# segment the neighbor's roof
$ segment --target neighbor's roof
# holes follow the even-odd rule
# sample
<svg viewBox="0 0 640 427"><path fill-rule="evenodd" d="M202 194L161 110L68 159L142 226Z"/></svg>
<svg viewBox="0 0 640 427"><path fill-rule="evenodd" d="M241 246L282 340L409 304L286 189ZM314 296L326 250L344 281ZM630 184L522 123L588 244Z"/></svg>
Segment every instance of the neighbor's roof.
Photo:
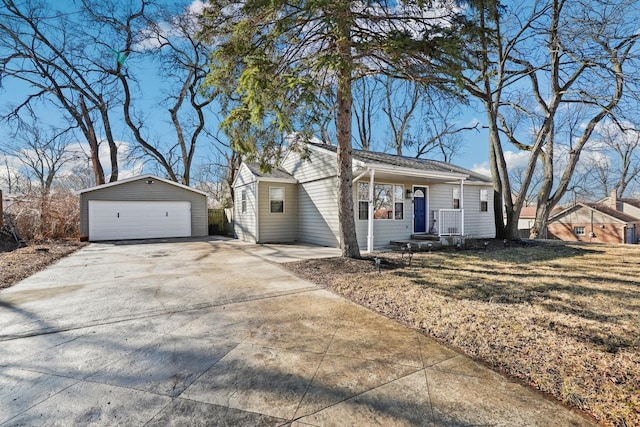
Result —
<svg viewBox="0 0 640 427"><path fill-rule="evenodd" d="M435 172L468 175L467 180L491 183L491 178L464 168L445 162L435 160L410 157L377 152L359 150L353 149L353 158L364 163L375 163L417 170ZM310 145L333 152L337 152L337 147L333 145L309 143Z"/></svg>
<svg viewBox="0 0 640 427"><path fill-rule="evenodd" d="M579 202L552 216L549 221L555 220L567 214L572 211L582 208L599 212L623 223L638 222L640 221L640 219L625 213L616 210L603 203L583 203Z"/></svg>
<svg viewBox="0 0 640 427"><path fill-rule="evenodd" d="M640 199L632 198L618 198L617 200L628 204L633 206L637 208L640 208Z"/></svg>
<svg viewBox="0 0 640 427"><path fill-rule="evenodd" d="M536 214L537 206L525 206L521 208L520 214L520 218L535 218Z"/></svg>
<svg viewBox="0 0 640 427"><path fill-rule="evenodd" d="M636 222L640 220L633 216L623 212L618 211L605 204L593 203L582 203L586 206L620 220L626 222Z"/></svg>
<svg viewBox="0 0 640 427"><path fill-rule="evenodd" d="M88 188L82 189L77 191L77 194L80 194L103 189L123 184L140 180L145 180L150 179L156 181L158 181L178 187L197 193L207 196L207 193L185 185L169 180L161 178L151 174L147 174L145 175L135 176L112 182Z"/></svg>

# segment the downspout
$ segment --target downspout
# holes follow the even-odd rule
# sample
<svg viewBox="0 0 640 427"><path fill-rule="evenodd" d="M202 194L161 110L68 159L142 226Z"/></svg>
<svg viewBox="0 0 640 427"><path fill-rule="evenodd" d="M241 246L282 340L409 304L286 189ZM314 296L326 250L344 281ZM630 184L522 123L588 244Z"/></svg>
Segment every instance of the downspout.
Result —
<svg viewBox="0 0 640 427"><path fill-rule="evenodd" d="M464 208L464 179L460 179L460 201L461 217L462 221L461 228L461 235L463 236L465 235L464 230L465 219Z"/></svg>
<svg viewBox="0 0 640 427"><path fill-rule="evenodd" d="M369 193L368 216L368 223L367 246L367 252L373 252L374 244L374 231L373 224L374 208L373 204L374 200L374 184L375 170L371 168L369 178Z"/></svg>

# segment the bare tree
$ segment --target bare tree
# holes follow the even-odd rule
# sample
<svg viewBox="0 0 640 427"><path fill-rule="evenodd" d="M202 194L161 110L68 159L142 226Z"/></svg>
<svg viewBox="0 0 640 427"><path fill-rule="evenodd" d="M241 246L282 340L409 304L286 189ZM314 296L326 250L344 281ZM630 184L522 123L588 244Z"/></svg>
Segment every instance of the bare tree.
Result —
<svg viewBox="0 0 640 427"><path fill-rule="evenodd" d="M105 51L118 44L117 54L127 62L132 55L156 59L159 63L158 71L165 83L164 98L161 103L168 115L168 119L175 134L173 139L165 136L154 138L152 131L145 123L145 117L136 110L135 90L142 75L136 75L134 67L119 67L115 73L123 99L123 117L140 149L160 165L165 174L172 180L189 185L196 149L212 113L207 107L214 101L212 97L202 96L200 88L208 72L209 50L207 45L195 37L199 27L197 11L164 9L149 11L149 2L140 1L137 11L114 16L112 10L119 3L89 0L82 0L83 9L89 20L102 24L102 31L93 33L94 43ZM112 40L103 38L103 33L112 34ZM145 25L140 27L140 21Z"/></svg>
<svg viewBox="0 0 640 427"><path fill-rule="evenodd" d="M84 30L93 26L73 20L77 15L52 9L47 2L25 2L17 3L12 0L2 0L0 14L0 71L3 79L15 79L28 85L34 90L16 103L5 118L17 117L27 108L36 108L38 102L51 103L76 124L91 148L91 158L96 184L105 183L105 172L99 156L99 148L102 141L107 141L110 153L110 182L118 179L117 146L113 135L109 112L116 100L113 91L115 80L112 75L123 65L115 61L109 65L105 63L103 54L96 53Z"/></svg>
<svg viewBox="0 0 640 427"><path fill-rule="evenodd" d="M397 155L402 155L404 147L414 139L418 139L421 132L417 128L415 133L412 133L412 127L422 115L423 100L425 96L425 88L415 82L409 81L397 80L387 77L382 77L383 97L383 105L382 110L386 118L390 128L391 138L389 142L390 148L395 151Z"/></svg>
<svg viewBox="0 0 640 427"><path fill-rule="evenodd" d="M542 163L543 178L538 189L536 220L531 237L536 237L545 229L549 213L568 190L581 153L597 124L610 115L622 98L630 81L631 64L638 35L633 21L636 8L635 1L598 0L590 2L558 0L540 0L515 4L500 14L495 1L487 0L477 11L481 25L494 31L470 49L467 60L471 67L463 79L466 90L481 100L486 107L490 138L490 163L494 180L494 198L497 232L507 237L517 237L517 219L532 182L538 160ZM517 148L531 153L519 193L513 192L505 159L503 138ZM566 155L560 169L556 163L559 152L559 139L565 138ZM502 224L502 201L506 208L507 225ZM566 128L570 123L579 123L580 127ZM530 83L525 91L524 81Z"/></svg>
<svg viewBox="0 0 640 427"><path fill-rule="evenodd" d="M65 165L77 157L77 153L70 149L71 128L61 129L41 126L33 116L30 121L22 121L16 126L12 137L13 143L6 146L1 150L5 155L13 156L21 165L22 173L32 184L36 183L42 195L46 195L50 193L59 172Z"/></svg>
<svg viewBox="0 0 640 427"><path fill-rule="evenodd" d="M640 176L640 132L632 123L607 121L597 128L597 144L595 150L600 155L591 160L589 165L593 171L592 178L598 184L603 196L608 195L614 188L619 198L623 196L632 182Z"/></svg>
<svg viewBox="0 0 640 427"><path fill-rule="evenodd" d="M363 78L354 82L353 88L354 94L354 105L353 112L356 125L357 133L354 137L354 142L356 146L365 151L369 151L372 148L375 141L374 136L374 123L381 107L381 101L379 97L379 91L382 87L380 79L374 76Z"/></svg>

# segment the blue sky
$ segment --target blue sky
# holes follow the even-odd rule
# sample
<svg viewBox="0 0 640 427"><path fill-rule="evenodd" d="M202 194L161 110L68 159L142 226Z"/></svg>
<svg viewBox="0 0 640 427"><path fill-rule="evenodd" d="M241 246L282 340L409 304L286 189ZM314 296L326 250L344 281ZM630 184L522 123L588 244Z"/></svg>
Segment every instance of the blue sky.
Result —
<svg viewBox="0 0 640 427"><path fill-rule="evenodd" d="M144 112L146 127L160 138L175 138L172 126L167 121L168 116L158 110L158 104L163 96L163 89L166 89L165 83L155 71L156 64L150 59L140 60L132 56L127 61L127 65L140 76L145 76L140 81L140 90L139 109ZM488 136L485 130L478 130L466 131L463 135L464 145L454 158L453 163L482 173L489 174L488 165ZM23 84L5 79L0 94L0 105L4 112L8 104L24 99L27 94L31 92L30 88ZM464 126L474 122L485 123L483 111L472 104L464 109L464 113L460 119L460 125ZM124 157L128 148L134 145L128 132L122 123L118 122L119 126L115 130L115 136L122 146L122 154ZM59 112L49 105L42 105L38 110L40 121L44 123L56 123L60 118ZM138 174L144 172L150 172L148 164L139 161L124 165L121 177ZM207 162L214 154L203 142L197 151L195 163ZM5 141L9 140L11 131L7 123L3 122L0 128L0 134ZM516 162L523 156L514 152L507 151L506 156L511 163ZM184 6L199 7L200 1L183 1L176 2ZM104 166L108 165L108 154L105 148L103 156ZM217 128L217 118L212 114L212 128ZM78 148L86 145L82 141L78 141ZM414 155L410 150L406 150L405 155ZM74 165L69 163L67 171Z"/></svg>

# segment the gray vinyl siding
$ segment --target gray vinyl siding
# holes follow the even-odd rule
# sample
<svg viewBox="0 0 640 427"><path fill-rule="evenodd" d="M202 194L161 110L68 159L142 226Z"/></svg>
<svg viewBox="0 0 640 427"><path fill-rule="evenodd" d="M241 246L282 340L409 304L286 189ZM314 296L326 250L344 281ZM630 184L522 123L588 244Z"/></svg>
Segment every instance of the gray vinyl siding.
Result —
<svg viewBox="0 0 640 427"><path fill-rule="evenodd" d="M191 203L191 232L193 237L206 236L208 232L207 202L204 194L156 180L151 184L147 184L146 178L120 183L106 187L80 193L80 234L88 237L89 227L88 200L115 201L187 201Z"/></svg>
<svg viewBox="0 0 640 427"><path fill-rule="evenodd" d="M455 187L459 188L459 185L445 184L431 184L429 187L429 211L429 220L428 225L431 227L434 213L435 210L435 219L438 220L438 211L442 209L453 209L453 188ZM436 226L439 230L439 225L436 221Z"/></svg>
<svg viewBox="0 0 640 427"><path fill-rule="evenodd" d="M298 211L297 240L301 242L325 246L335 247L339 246L339 231L336 181L335 177L329 177L324 179L298 184Z"/></svg>
<svg viewBox="0 0 640 427"><path fill-rule="evenodd" d="M257 183L251 171L243 164L239 171L234 184L234 195L235 199L234 206L234 233L235 237L241 240L256 243L256 187ZM242 213L242 191L246 189L247 201L247 206L246 213Z"/></svg>
<svg viewBox="0 0 640 427"><path fill-rule="evenodd" d="M409 239L413 231L413 205L410 199L403 198L404 208L403 220L387 219L378 219L373 221L374 248L377 247L388 246L392 240L402 240ZM358 244L361 249L367 249L368 225L368 220L359 220L357 186L357 182L354 186L354 211ZM404 186L403 193L408 189L412 189L412 182L400 181L395 182L386 180L380 181L376 180L375 184L400 184ZM361 182L368 182L368 177L360 181Z"/></svg>
<svg viewBox="0 0 640 427"><path fill-rule="evenodd" d="M292 242L297 240L297 219L298 215L297 202L297 189L296 184L260 181L258 201L259 205L259 236L258 238L260 243L277 243ZM270 206L269 191L270 187L277 187L284 188L285 192L283 213L270 213Z"/></svg>
<svg viewBox="0 0 640 427"><path fill-rule="evenodd" d="M311 148L308 159L302 159L300 153L289 152L281 167L286 171L297 179L301 183L318 180L331 176L337 176L337 161L334 154L327 152L319 152Z"/></svg>
<svg viewBox="0 0 640 427"><path fill-rule="evenodd" d="M465 220L464 229L465 235L475 238L495 238L494 212L493 207L493 194L492 187L488 186L464 185L463 189L464 195L463 207ZM432 221L434 212L437 220L437 211L441 209L453 209L453 192L454 188L459 188L459 184L435 184L430 187L430 218ZM480 189L488 189L488 208L487 212L480 212ZM440 227L437 223L435 227Z"/></svg>
<svg viewBox="0 0 640 427"><path fill-rule="evenodd" d="M281 167L296 178L299 182L297 203L298 209L297 234L297 241L324 246L339 247L339 229L337 199L337 166L335 154L310 149L309 159L302 159L299 153L289 152Z"/></svg>
<svg viewBox="0 0 640 427"><path fill-rule="evenodd" d="M465 185L464 189L465 235L474 238L495 238L495 229L493 199L493 190L491 186L485 186ZM487 211L483 213L480 209L480 189L486 189L488 194L487 207Z"/></svg>

